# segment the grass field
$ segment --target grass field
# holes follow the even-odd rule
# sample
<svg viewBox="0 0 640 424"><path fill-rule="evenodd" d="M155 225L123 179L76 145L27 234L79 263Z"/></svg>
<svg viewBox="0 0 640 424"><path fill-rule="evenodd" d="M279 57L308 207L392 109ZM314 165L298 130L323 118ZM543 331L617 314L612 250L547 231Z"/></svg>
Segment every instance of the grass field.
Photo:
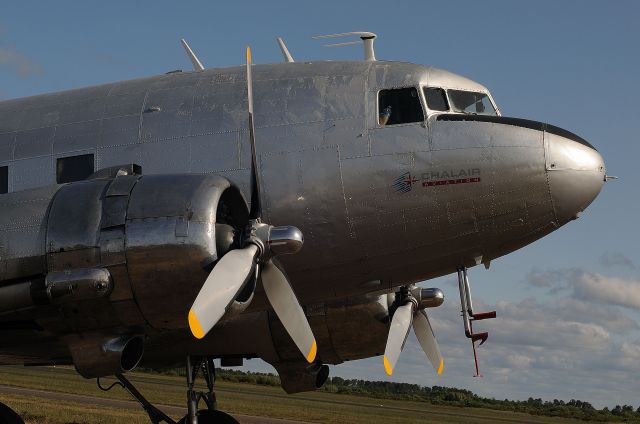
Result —
<svg viewBox="0 0 640 424"><path fill-rule="evenodd" d="M320 423L346 423L361 424L384 423L494 423L499 422L522 423L539 423L582 422L483 409L436 406L421 402L372 399L366 397L342 395L319 392L287 395L279 388L246 384L218 382L216 393L220 409L233 414L278 418ZM62 367L27 368L21 367L0 367L0 385L87 396L87 398L69 402L61 394L58 400L29 392L21 393L0 388L0 401L15 409L29 423L40 424L149 423L148 418L141 408L134 404L120 402L113 405L100 404L96 399L131 400L131 396L124 390L118 387L106 393L98 389L94 380L84 380L72 368ZM186 398L184 378L138 373L128 373L128 377L153 404L173 406L168 412L175 418L185 414L174 407L184 407ZM115 380L103 380L104 387Z"/></svg>

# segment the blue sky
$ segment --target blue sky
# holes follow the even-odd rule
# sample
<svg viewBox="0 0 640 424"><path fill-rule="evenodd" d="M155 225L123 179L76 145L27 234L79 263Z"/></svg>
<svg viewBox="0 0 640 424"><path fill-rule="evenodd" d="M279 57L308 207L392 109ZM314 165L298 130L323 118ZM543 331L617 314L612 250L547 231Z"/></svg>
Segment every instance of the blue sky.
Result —
<svg viewBox="0 0 640 424"><path fill-rule="evenodd" d="M379 59L407 61L441 67L474 79L489 88L504 114L547 122L577 133L595 145L606 160L608 173L622 178L605 186L602 193L578 220L530 246L494 262L488 271L478 267L471 270L474 294L488 308L498 308L499 318L483 325L490 333L489 342L479 350L485 378L473 380L470 346L464 338L456 304L457 292L449 276L425 284L442 288L449 299L446 307L431 312L447 363L444 376L436 378L411 338L393 379L428 385L454 385L499 398L580 398L600 406L627 403L638 406L640 359L640 261L637 218L639 214L637 159L640 154L637 108L640 98L640 54L640 3L633 1L540 1L524 3L511 1L403 2L378 1L350 2L328 0L317 2L110 1L4 2L0 19L0 100L174 71L191 67L178 42L185 37L208 68L242 64L246 44L251 44L256 64L282 61L275 39L280 34L297 60L360 59L361 47L324 48L310 36L356 30L377 32L376 53ZM333 375L379 379L386 378L379 358L333 367ZM264 365L250 361L250 367L260 368Z"/></svg>

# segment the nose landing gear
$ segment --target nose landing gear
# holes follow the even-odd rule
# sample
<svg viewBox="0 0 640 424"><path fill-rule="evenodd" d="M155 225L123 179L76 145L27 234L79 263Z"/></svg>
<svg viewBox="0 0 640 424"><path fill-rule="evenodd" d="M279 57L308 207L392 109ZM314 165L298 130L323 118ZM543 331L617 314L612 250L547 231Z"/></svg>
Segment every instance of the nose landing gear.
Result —
<svg viewBox="0 0 640 424"><path fill-rule="evenodd" d="M488 319L496 318L496 311L478 313L474 313L471 295L468 275L466 266L458 269L457 273L459 290L460 294L463 321L466 337L471 339L475 364L475 373L474 377L482 377L479 371L478 359L476 347L476 341L480 341L479 346L485 343L488 337L488 332L473 333L473 322Z"/></svg>

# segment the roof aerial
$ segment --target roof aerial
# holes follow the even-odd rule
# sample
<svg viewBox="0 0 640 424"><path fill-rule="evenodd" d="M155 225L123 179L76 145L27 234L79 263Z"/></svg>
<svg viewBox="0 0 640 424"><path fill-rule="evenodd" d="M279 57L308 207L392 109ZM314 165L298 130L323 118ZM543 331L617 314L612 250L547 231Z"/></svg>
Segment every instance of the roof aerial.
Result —
<svg viewBox="0 0 640 424"><path fill-rule="evenodd" d="M375 33L369 32L348 32L346 33L341 33L335 34L323 35L312 37L314 39L319 39L343 37L358 36L362 41L354 41L339 43L329 44L325 44L326 47L337 47L342 46L359 44L362 42L364 46L364 61L376 61L373 45L375 38L377 37Z"/></svg>

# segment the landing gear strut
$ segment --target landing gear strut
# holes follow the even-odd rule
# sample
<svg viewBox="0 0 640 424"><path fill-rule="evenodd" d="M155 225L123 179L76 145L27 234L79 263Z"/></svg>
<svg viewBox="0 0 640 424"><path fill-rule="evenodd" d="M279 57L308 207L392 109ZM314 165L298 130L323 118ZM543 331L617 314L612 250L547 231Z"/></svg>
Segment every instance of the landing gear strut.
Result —
<svg viewBox="0 0 640 424"><path fill-rule="evenodd" d="M176 424L174 420L173 420L149 402L144 397L123 374L117 374L116 377L124 389L125 388L138 401L149 416L152 423L157 424L164 422L168 424ZM106 390L100 386L99 379L98 381L98 387L103 390ZM106 389L109 390L113 385Z"/></svg>
<svg viewBox="0 0 640 424"><path fill-rule="evenodd" d="M212 357L193 358L187 355L186 367L187 381L187 391L188 413L178 424L210 424L214 423L229 424L239 424L234 418L224 412L217 410L217 403L214 390L215 378L215 367ZM207 392L199 392L194 389L195 381L201 369L207 386ZM199 400L203 400L207 408L203 410L198 410Z"/></svg>
<svg viewBox="0 0 640 424"><path fill-rule="evenodd" d="M224 412L217 410L217 403L214 390L215 378L215 367L212 357L195 357L187 356L186 361L187 391L187 415L177 422L170 418L147 400L133 385L128 379L121 374L116 375L118 381L107 388L103 388L98 378L98 387L106 392L116 385L120 385L128 391L141 405L148 414L152 424L158 424L162 423L171 424L239 424L234 418ZM207 392L195 391L195 379L202 370L207 387ZM204 401L207 409L198 410L200 399ZM4 424L1 405L0 403L0 424ZM7 424L14 424L12 420ZM15 424L24 424L21 422L16 422Z"/></svg>
<svg viewBox="0 0 640 424"><path fill-rule="evenodd" d="M479 346L486 342L489 332L473 333L473 322L486 319L491 319L496 318L496 311L485 312L481 313L474 313L468 275L466 267L462 267L457 271L462 311L463 320L466 338L471 338L475 364L475 373L474 377L482 377L479 370L477 351L475 342L480 341Z"/></svg>

